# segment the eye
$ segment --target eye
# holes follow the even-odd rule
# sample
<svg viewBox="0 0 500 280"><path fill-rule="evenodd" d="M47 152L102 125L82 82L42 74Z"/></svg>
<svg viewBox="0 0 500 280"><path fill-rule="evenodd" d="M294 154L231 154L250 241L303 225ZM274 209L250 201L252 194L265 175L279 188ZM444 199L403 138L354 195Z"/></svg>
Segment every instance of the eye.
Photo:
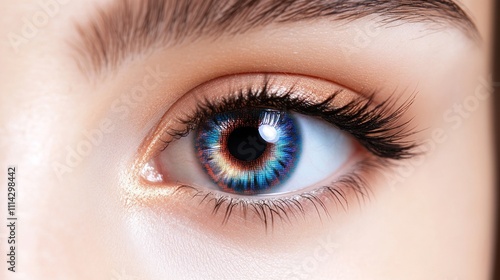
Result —
<svg viewBox="0 0 500 280"><path fill-rule="evenodd" d="M348 160L354 151L353 141L343 132L322 120L297 113L265 108L245 108L241 110L219 113L201 122L198 127L187 136L174 142L158 156L155 164L159 170L164 170L163 176L168 176L179 181L203 187L241 195L278 194L300 191L304 187L315 185L334 173Z"/></svg>
<svg viewBox="0 0 500 280"><path fill-rule="evenodd" d="M319 215L318 205L327 214L329 202L338 200L342 203L348 203L350 191L364 196L370 180L366 177L376 168L387 168L396 162L414 156L417 145L411 137L413 133L405 114L411 104L412 99L402 101L393 96L381 101L376 94L358 94L324 80L291 75L267 74L263 75L238 75L211 81L194 89L169 108L146 144L146 158L141 165L141 178L153 188L187 189L195 191L190 197L200 197L202 202L214 202L214 213L226 206L225 222L229 217L229 213L241 212L246 218L249 208L266 221L269 216L288 216L287 211L306 212L306 204L312 204Z"/></svg>

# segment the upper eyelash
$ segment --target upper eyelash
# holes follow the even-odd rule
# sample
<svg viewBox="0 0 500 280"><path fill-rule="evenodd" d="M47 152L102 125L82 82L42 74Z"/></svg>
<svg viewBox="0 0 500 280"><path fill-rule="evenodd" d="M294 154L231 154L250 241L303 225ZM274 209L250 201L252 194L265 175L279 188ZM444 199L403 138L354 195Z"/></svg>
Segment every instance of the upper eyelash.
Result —
<svg viewBox="0 0 500 280"><path fill-rule="evenodd" d="M416 149L418 142L406 140L417 132L412 128L408 128L411 120L402 121L402 117L414 101L415 94L400 105L396 107L398 99L393 96L378 104L374 104L377 93L371 94L368 98L359 96L343 106L335 107L335 101L344 90L337 90L324 100L320 102L316 102L304 99L295 94L293 86L278 95L272 93L272 85L267 79L263 86L257 89L253 88L243 89L235 94L223 98L219 101L215 102L205 98L198 102L194 113L185 116L177 121L185 125L185 130L169 130L165 132L174 139L184 137L197 127L200 122L218 113L249 107L270 107L280 110L286 110L317 117L352 135L369 151L378 157L392 159L406 159L417 155ZM169 142L165 142L165 146L161 150L165 149Z"/></svg>

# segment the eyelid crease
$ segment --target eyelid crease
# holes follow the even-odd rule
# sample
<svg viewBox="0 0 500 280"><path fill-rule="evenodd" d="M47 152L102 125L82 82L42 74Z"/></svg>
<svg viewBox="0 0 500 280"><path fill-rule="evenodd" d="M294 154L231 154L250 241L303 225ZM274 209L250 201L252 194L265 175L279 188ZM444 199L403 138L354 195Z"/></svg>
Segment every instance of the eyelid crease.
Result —
<svg viewBox="0 0 500 280"><path fill-rule="evenodd" d="M398 21L413 23L425 22L460 30L470 38L476 39L480 37L477 28L466 12L452 0L383 0L361 1L355 0L333 1L322 0L318 1L309 1L293 0L289 1L267 0L248 1L244 0L229 1L223 0L198 1L178 0L147 0L143 1L121 0L114 0L111 6L98 9L89 22L84 24L76 23L77 38L71 38L70 44L76 52L76 61L83 73L88 77L100 77L109 70L113 70L127 58L133 55L147 53L153 49L175 45L184 41L204 37L217 38L225 34L231 35L243 33L253 28L260 27L274 23L286 23L325 18L333 20L351 21L376 15L376 21L383 25L398 24Z"/></svg>

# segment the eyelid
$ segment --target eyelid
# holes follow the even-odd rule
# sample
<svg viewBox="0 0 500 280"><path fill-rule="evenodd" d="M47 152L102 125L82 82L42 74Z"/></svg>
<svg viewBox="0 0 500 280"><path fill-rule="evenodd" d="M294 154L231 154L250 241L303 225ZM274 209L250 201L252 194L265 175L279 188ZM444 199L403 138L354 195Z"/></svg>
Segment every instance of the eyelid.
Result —
<svg viewBox="0 0 500 280"><path fill-rule="evenodd" d="M313 106L323 104L327 108L333 104L340 108L347 107L347 114L363 114L361 118L351 117L346 119L347 122L355 120L361 124L353 124L354 131L346 131L351 133L356 131L356 127L364 126L369 132L371 128L373 140L383 144L379 149L388 149L379 153L367 153L365 148L364 158L358 157L349 172L337 176L335 180L327 185L320 186L316 189L302 192L286 198L272 197L240 198L215 191L207 191L173 182L161 182L154 184L143 182L141 190L129 190L136 200L146 203L169 197L180 203L186 203L186 198L203 197L199 204L208 201L215 202L215 213L223 203L232 210L234 201L241 207L251 206L268 207L269 213L263 212L256 215L264 216L281 211L282 203L303 213L302 206L295 198L305 202L319 214L318 205L329 216L328 212L324 205L325 201L335 200L345 208L342 199L346 205L352 192L358 200L368 195L367 181L372 181L372 172L389 169L399 159L408 158L416 154L412 151L417 144L407 139L413 134L412 130L407 130L409 122L404 114L411 104L412 97L402 103L392 95L380 102L375 101L375 95L364 95L353 92L331 82L309 77L280 74L242 74L212 80L188 92L170 107L154 130L144 142L139 152L140 156L135 166L138 175L141 168L177 138L185 136L196 127L197 121L192 118L200 118L200 108L206 108L207 103L216 105L231 102L247 105L239 102L254 91L265 89L271 95L285 98L290 95L299 97ZM391 149L402 150L402 154L393 154ZM292 111L297 108L278 108ZM190 190L191 196L183 192ZM223 221L227 223L227 213ZM384 147L384 140L389 144ZM353 137L362 142L358 136ZM229 108L221 107L223 111ZM309 108L307 104L302 108ZM348 122L344 127L349 127ZM254 96L256 100L260 97ZM334 116L336 111L332 111Z"/></svg>
<svg viewBox="0 0 500 280"><path fill-rule="evenodd" d="M341 103L346 103L360 95L355 93L333 83L320 79L288 74L240 74L215 79L207 82L197 87L185 94L179 99L169 108L153 131L144 142L139 152L140 156L136 165L144 164L152 158L160 151L165 148L164 144L174 140L168 134L164 133L163 128L169 127L173 130L181 131L185 129L184 125L182 121L188 112L194 111L198 103L208 99L216 101L225 98L229 95L235 95L243 88L252 89L261 88L266 82L270 84L270 88L277 94L283 94L293 88L294 94L301 95L303 99L313 102L323 100L329 96L332 92L343 90L342 96L336 99Z"/></svg>
<svg viewBox="0 0 500 280"><path fill-rule="evenodd" d="M207 117L214 112L206 112L206 110L219 109L221 103L233 103L236 107L232 108L224 107L222 111L227 110L236 110L242 106L256 106L245 98L251 98L257 101L267 98L269 102L280 102L284 99L294 102L296 108L277 108L284 110L290 109L305 114L317 114L318 112L307 112L311 106L317 111L325 112L321 118L347 132L356 134L361 127L369 133L364 135L353 135L367 148L377 155L384 157L391 154L396 149L401 149L401 154L387 157L402 158L414 156L411 151L417 144L406 139L416 133L410 129L405 129L411 120L403 117L412 103L414 95L402 102L392 94L381 101L376 100L380 95L372 94L364 96L327 81L310 77L281 74L243 74L224 77L210 81L194 89L186 94L170 107L150 137L150 142L143 145L151 148L147 150L145 159L150 159L163 150L171 141L184 136L197 126L200 117ZM351 122L342 123L342 115L350 115L350 121L356 120L359 124ZM253 95L262 91L271 97ZM265 106L273 106L277 104L261 104ZM370 146L381 142L376 148ZM304 105L303 101L312 105ZM383 140L387 141L384 146Z"/></svg>

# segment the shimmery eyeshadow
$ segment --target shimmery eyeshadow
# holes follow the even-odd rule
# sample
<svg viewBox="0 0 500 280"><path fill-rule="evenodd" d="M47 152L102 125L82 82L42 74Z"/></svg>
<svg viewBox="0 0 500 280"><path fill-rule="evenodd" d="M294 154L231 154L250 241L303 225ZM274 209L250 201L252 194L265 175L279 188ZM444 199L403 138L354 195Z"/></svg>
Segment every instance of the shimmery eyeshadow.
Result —
<svg viewBox="0 0 500 280"><path fill-rule="evenodd" d="M208 175L215 183L225 191L241 194L254 194L265 193L278 187L286 180L293 171L300 154L301 139L299 130L295 120L289 113L275 110L254 108L237 111L226 112L215 115L199 125L195 140L196 153L201 164ZM266 136L261 132L266 131Z"/></svg>

